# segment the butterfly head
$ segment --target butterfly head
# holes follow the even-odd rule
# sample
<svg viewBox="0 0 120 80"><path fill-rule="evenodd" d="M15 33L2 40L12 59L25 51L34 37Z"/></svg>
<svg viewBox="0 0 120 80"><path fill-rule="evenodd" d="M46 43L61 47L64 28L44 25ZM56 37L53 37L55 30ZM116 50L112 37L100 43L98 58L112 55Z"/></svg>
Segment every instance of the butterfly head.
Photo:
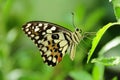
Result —
<svg viewBox="0 0 120 80"><path fill-rule="evenodd" d="M82 33L82 30L78 28L76 28L75 31L77 32Z"/></svg>

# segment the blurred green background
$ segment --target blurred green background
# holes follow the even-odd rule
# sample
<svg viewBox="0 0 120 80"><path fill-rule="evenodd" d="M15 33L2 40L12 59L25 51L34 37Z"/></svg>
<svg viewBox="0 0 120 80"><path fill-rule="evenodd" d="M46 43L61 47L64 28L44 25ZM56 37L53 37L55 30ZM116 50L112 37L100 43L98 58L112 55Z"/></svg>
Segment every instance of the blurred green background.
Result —
<svg viewBox="0 0 120 80"><path fill-rule="evenodd" d="M98 64L86 63L87 59L87 54L91 46L91 43L92 39L83 39L79 45L77 46L77 50L76 55L74 61L71 61L68 54L64 57L62 61L55 67L50 67L45 64L44 64L39 51L32 41L24 34L21 28L23 24L24 24L29 21L33 21L36 20L41 21L45 21L55 23L65 27L73 31L74 31L74 29L72 21L72 16L71 12L75 13L74 14L74 19L75 25L82 29L84 33L85 32L96 32L104 25L105 25L110 22L115 22L116 20L112 4L107 0L0 0L0 80L116 80L120 80L120 69L111 68L105 67L102 65ZM95 52L93 57L97 57L99 51L102 47L105 44L112 39L120 34L120 28L116 27L117 28L110 28L103 37Z"/></svg>

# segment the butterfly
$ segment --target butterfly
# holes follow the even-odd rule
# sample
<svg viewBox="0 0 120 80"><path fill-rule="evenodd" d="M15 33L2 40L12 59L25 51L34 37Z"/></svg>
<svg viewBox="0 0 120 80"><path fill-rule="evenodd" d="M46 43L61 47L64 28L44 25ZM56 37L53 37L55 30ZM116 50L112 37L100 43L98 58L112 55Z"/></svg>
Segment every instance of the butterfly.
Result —
<svg viewBox="0 0 120 80"><path fill-rule="evenodd" d="M29 21L31 22L27 22L24 26L23 24L22 29L27 36L31 38L31 39L36 45L38 47L41 54L41 56L44 62L45 63L50 66L57 66L55 65L59 63L63 60L62 59L68 50L70 51L70 59L73 60L75 56L76 48L76 46L80 41L83 37L81 33L81 30L79 28L75 28L75 30L73 33L72 31L57 24L52 23L44 21Z"/></svg>

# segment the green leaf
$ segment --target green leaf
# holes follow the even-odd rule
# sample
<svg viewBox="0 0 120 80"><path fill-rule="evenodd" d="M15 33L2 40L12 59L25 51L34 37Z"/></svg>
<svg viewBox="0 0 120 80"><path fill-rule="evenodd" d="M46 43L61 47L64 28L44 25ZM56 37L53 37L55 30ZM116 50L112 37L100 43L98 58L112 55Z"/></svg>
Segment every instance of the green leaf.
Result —
<svg viewBox="0 0 120 80"><path fill-rule="evenodd" d="M113 48L119 46L120 44L120 36L115 38L109 42L100 50L98 54L99 54L99 58L95 59L94 58L91 62L93 63L98 62L108 66L114 65L118 65L120 62L120 57L114 57L104 58L103 55L104 54ZM114 52L114 54L115 54L115 53Z"/></svg>
<svg viewBox="0 0 120 80"><path fill-rule="evenodd" d="M92 77L88 72L84 71L81 71L77 70L79 71L74 71L70 72L69 76L70 75L74 80L93 80Z"/></svg>
<svg viewBox="0 0 120 80"><path fill-rule="evenodd" d="M101 58L92 59L92 61L90 62L94 63L98 62L96 63L101 63L107 66L111 66L116 65L120 63L120 57L115 57L105 58L101 57Z"/></svg>
<svg viewBox="0 0 120 80"><path fill-rule="evenodd" d="M104 65L97 63L96 63L93 68L92 74L93 78L93 80L105 80L103 79L104 77Z"/></svg>
<svg viewBox="0 0 120 80"><path fill-rule="evenodd" d="M114 25L120 25L120 23L118 22L114 22L116 23L109 23L106 25L102 27L104 28L102 28L96 33L96 37L93 39L92 43L92 47L89 52L88 54L87 63L88 63L93 53L99 42L103 35L109 27L110 27Z"/></svg>
<svg viewBox="0 0 120 80"><path fill-rule="evenodd" d="M118 80L117 76L116 76L111 79L113 80Z"/></svg>
<svg viewBox="0 0 120 80"><path fill-rule="evenodd" d="M120 36L119 36L115 38L109 42L100 50L98 54L100 55L98 56L103 56L104 53L105 55L105 53L113 48L118 46L119 44L120 46Z"/></svg>
<svg viewBox="0 0 120 80"><path fill-rule="evenodd" d="M117 20L120 22L120 0L112 0L113 4L114 12Z"/></svg>

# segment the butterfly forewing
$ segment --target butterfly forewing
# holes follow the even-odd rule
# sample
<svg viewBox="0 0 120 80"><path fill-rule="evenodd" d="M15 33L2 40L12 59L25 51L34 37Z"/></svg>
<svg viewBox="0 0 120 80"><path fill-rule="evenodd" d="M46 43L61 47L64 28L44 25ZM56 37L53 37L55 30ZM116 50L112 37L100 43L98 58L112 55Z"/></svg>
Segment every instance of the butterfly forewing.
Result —
<svg viewBox="0 0 120 80"><path fill-rule="evenodd" d="M51 23L42 21L32 21L30 22L29 22L24 25L23 26L22 28L25 33L26 35L27 33L27 36L31 38L39 49L42 57L45 63L46 63L50 66L54 66L62 60L62 58L65 54L70 45L71 39L71 31L56 24Z"/></svg>

